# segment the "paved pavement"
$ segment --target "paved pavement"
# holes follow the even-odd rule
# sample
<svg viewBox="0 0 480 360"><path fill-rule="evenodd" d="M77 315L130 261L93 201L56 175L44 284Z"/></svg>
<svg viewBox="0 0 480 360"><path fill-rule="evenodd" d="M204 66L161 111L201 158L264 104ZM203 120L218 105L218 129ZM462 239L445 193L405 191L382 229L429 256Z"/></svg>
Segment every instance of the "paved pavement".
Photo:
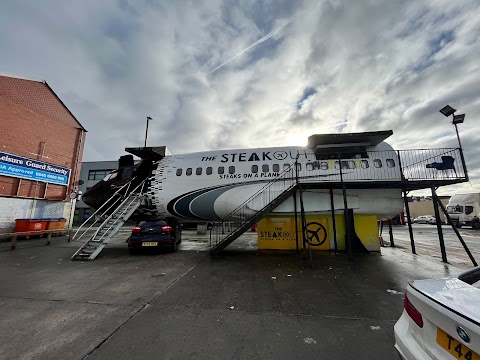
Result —
<svg viewBox="0 0 480 360"><path fill-rule="evenodd" d="M129 256L125 244L127 232L120 233L94 262L73 262L68 260L80 243L68 243L65 238L54 238L50 247L41 239L20 242L17 251L8 251L3 242L0 247L0 359L251 359L348 359L395 358L393 327L402 310L404 289L409 280L459 273L461 269L425 257L411 255L401 249L383 248L381 254L362 255L350 260L346 256L315 252L313 269L305 258L294 253L277 251L257 252L254 245L255 234L247 234L233 249L211 259L206 251L206 239L186 230L182 244L176 254L160 253Z"/></svg>

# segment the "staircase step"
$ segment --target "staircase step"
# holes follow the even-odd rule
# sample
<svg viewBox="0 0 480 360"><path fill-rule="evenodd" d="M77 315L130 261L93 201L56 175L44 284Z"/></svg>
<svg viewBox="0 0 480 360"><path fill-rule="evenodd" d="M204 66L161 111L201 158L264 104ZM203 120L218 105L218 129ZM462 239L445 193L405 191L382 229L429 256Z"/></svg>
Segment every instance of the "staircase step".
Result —
<svg viewBox="0 0 480 360"><path fill-rule="evenodd" d="M140 205L140 197L144 195L136 193L135 194L131 193L121 197L117 205L118 206L111 215L101 214L100 217L104 221L100 228L96 232L95 236L90 238L78 251L71 259L82 259L89 258L89 260L93 260L101 250L118 231L120 227L128 218Z"/></svg>

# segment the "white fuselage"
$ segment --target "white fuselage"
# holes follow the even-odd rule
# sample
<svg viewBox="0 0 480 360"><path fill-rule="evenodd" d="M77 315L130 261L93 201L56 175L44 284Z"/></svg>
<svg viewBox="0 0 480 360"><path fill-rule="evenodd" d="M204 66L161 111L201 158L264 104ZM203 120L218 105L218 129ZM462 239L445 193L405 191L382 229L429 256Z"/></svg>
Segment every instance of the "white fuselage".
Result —
<svg viewBox="0 0 480 360"><path fill-rule="evenodd" d="M250 199L249 203L245 205L253 213L262 209L270 199L281 193L298 176L299 182L318 183L363 182L398 181L401 177L397 154L387 143L381 143L375 147L367 148L366 155L340 160L318 159L312 149L297 147L285 147L233 150L225 150L166 156L157 163L149 180L149 193L152 204L159 216L193 220L216 221L222 219ZM354 209L355 213L376 215L380 218L393 217L404 209L400 189L382 189L379 185L379 189L347 189L347 206ZM331 211L330 189L307 190L304 194L305 212L324 212ZM293 213L294 203L291 196L276 208L274 212ZM334 190L334 210L343 210L344 204L341 190ZM272 186L268 186L269 196L258 195L267 184L279 177L283 179ZM297 172L293 164L297 161Z"/></svg>

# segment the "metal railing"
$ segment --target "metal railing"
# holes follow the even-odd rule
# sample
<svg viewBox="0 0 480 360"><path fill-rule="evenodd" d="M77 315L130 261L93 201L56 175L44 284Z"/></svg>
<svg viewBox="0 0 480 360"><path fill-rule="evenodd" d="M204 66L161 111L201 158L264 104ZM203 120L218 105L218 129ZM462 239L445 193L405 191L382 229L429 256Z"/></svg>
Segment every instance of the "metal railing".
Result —
<svg viewBox="0 0 480 360"><path fill-rule="evenodd" d="M278 176L266 184L259 183L260 188L255 193L219 222L215 222L210 231L210 250L221 243L232 233L246 224L251 219L257 215L264 213L266 209L270 206L285 193L297 185L297 177L295 169L298 169L298 163L291 164Z"/></svg>
<svg viewBox="0 0 480 360"><path fill-rule="evenodd" d="M141 186L142 190L139 192L143 192L143 187L145 183L145 179L131 191L129 192L131 185L135 178L132 178L131 180L115 191L115 193L86 220L82 223L73 236L73 240L77 241L81 238L93 227L99 222L104 222L112 215L109 215L106 219L104 215L112 210L112 209L117 208L124 202L126 201L129 194L137 191ZM82 228L93 218L97 218L92 222L89 227L84 230L79 236L77 236ZM103 214L99 215L101 211Z"/></svg>
<svg viewBox="0 0 480 360"><path fill-rule="evenodd" d="M10 239L11 242L10 249L15 251L16 247L18 238L24 238L28 239L34 236L42 237L47 234L46 242L45 245L49 245L51 243L51 239L54 234L61 235L67 234L68 238L68 243L71 239L72 235L72 229L56 229L52 230L30 231L24 232L0 233L0 239L5 238Z"/></svg>
<svg viewBox="0 0 480 360"><path fill-rule="evenodd" d="M462 179L466 178L465 166L462 162L461 152L459 148L440 148L436 149L402 150L398 151L398 156L401 162L404 179L409 180L445 180Z"/></svg>
<svg viewBox="0 0 480 360"><path fill-rule="evenodd" d="M397 150L377 151L368 151L361 154L343 153L316 154L316 160L305 156L300 156L298 160L299 174L299 183L332 182L360 182L364 181L373 182L398 182L404 180L446 180L465 179L466 175L459 148L442 148L439 149ZM340 175L341 171L343 179Z"/></svg>
<svg viewBox="0 0 480 360"><path fill-rule="evenodd" d="M273 180L263 185L259 184L260 188L249 198L226 216L220 221L215 223L210 232L210 249L214 248L248 223L254 218L258 221L266 212L272 210L270 205L283 194L287 192L298 184L363 182L388 182L399 185L403 182L408 181L434 180L441 184L441 180L466 180L465 166L459 148L442 148L437 149L368 151L357 154L351 152L327 153L316 153L314 159L306 154L298 156L295 162L291 164L284 164L284 171L276 176Z"/></svg>

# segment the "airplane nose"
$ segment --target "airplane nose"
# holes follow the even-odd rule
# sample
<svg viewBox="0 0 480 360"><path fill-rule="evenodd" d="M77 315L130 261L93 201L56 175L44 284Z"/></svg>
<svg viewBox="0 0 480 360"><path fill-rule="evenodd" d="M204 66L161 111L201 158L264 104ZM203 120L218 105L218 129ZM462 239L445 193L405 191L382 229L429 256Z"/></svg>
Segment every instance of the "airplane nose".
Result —
<svg viewBox="0 0 480 360"><path fill-rule="evenodd" d="M89 206L95 209L97 209L100 207L113 195L114 191L111 187L109 183L101 181L95 185L91 188L86 191L82 196L82 201Z"/></svg>

